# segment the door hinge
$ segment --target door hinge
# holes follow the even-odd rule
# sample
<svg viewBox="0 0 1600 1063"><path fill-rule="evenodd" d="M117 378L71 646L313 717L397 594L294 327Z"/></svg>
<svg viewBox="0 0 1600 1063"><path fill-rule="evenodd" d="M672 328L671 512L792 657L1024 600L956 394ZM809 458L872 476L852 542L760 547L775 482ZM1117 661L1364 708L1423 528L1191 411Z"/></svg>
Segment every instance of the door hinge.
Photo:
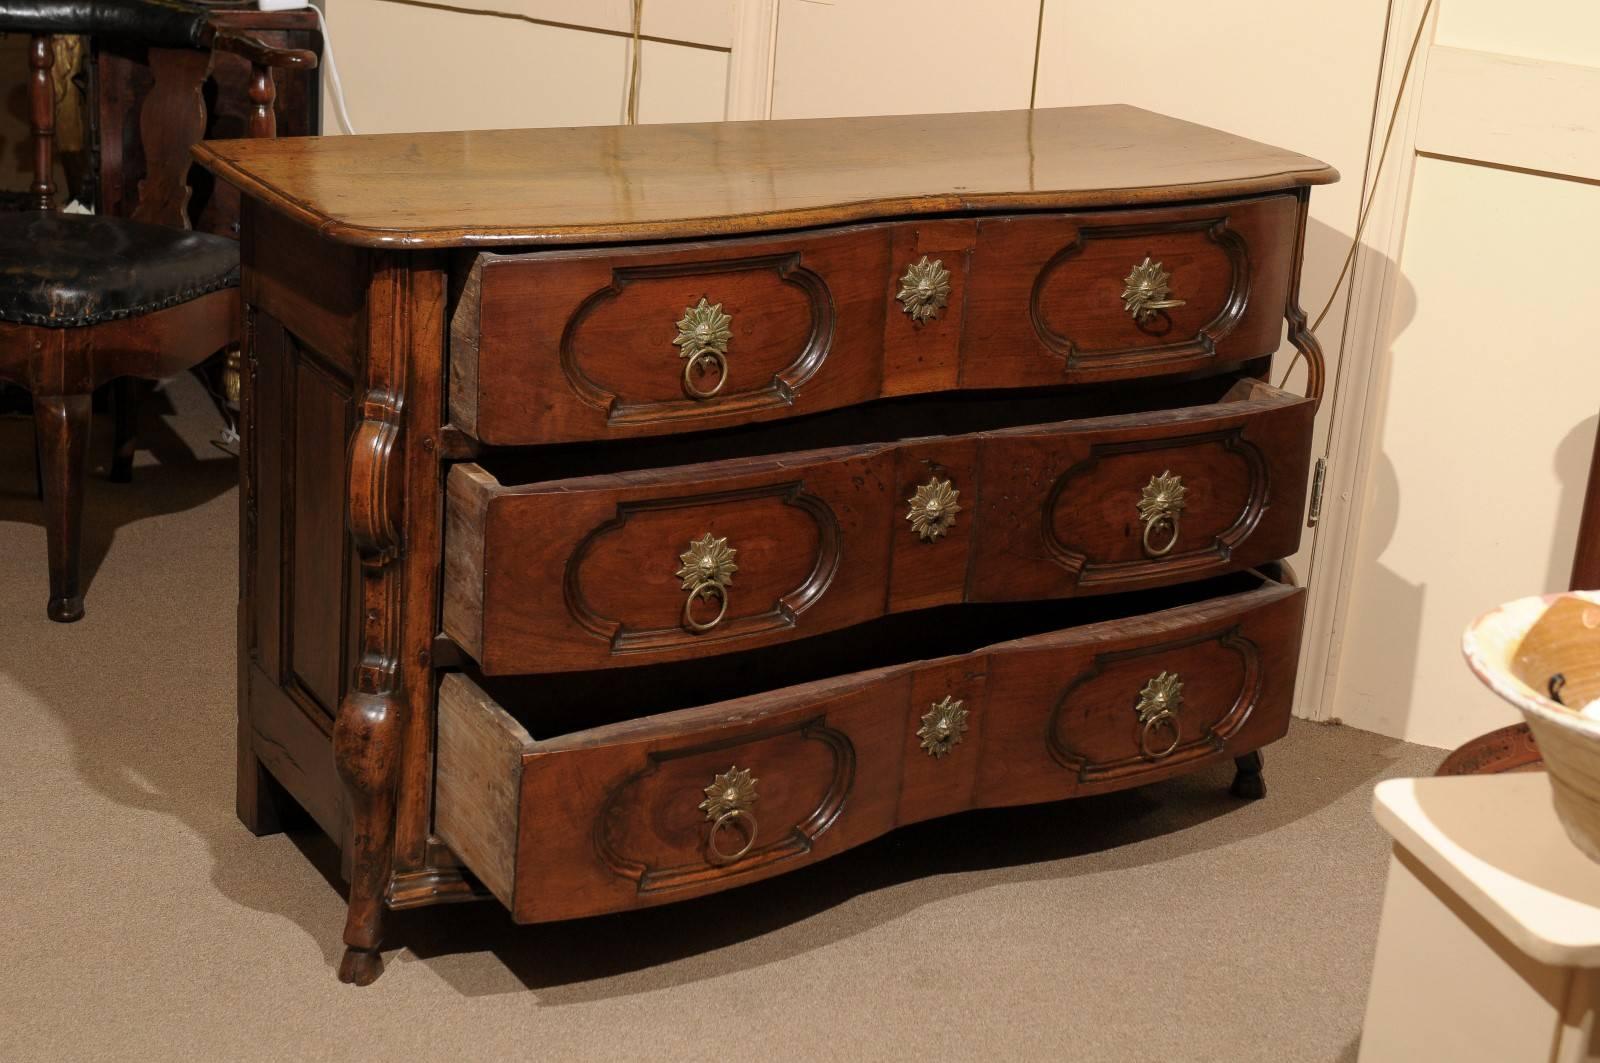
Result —
<svg viewBox="0 0 1600 1063"><path fill-rule="evenodd" d="M1310 501L1307 522L1307 527L1316 527L1321 517L1325 480L1327 469L1327 459L1325 457L1316 459L1310 493Z"/></svg>

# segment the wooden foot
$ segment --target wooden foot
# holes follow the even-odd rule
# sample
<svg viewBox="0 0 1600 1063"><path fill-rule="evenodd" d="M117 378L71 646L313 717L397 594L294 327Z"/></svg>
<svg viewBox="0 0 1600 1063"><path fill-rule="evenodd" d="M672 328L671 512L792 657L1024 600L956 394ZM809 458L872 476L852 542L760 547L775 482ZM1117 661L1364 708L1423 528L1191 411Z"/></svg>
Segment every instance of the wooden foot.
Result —
<svg viewBox="0 0 1600 1063"><path fill-rule="evenodd" d="M338 975L340 981L358 986L370 985L382 974L383 962L380 953L347 947L341 960Z"/></svg>
<svg viewBox="0 0 1600 1063"><path fill-rule="evenodd" d="M110 482L123 483L131 482L133 462L135 455L138 412L145 390L145 382L137 378L127 377L118 380L113 384L114 424L114 450L109 475Z"/></svg>
<svg viewBox="0 0 1600 1063"><path fill-rule="evenodd" d="M333 740L336 767L349 795L352 820L348 912L343 941L348 946L339 970L340 980L359 985L370 984L381 972L382 915L392 869L395 794L400 736L398 703L394 694L353 692L346 696L335 722Z"/></svg>
<svg viewBox="0 0 1600 1063"><path fill-rule="evenodd" d="M1229 792L1235 797L1252 800L1266 797L1266 788L1262 772L1264 760L1262 754L1258 749L1235 759L1236 775Z"/></svg>
<svg viewBox="0 0 1600 1063"><path fill-rule="evenodd" d="M34 396L36 438L42 477L51 598L46 611L51 620L64 623L79 620L84 614L80 577L81 536L84 481L87 473L92 401L90 394Z"/></svg>

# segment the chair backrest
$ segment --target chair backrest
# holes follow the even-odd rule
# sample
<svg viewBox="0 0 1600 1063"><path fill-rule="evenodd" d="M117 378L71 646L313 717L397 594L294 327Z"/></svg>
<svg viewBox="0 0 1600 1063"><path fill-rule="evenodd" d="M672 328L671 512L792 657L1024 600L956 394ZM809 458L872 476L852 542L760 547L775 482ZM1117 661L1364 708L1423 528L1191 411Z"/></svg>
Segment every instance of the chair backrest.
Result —
<svg viewBox="0 0 1600 1063"><path fill-rule="evenodd" d="M29 190L37 210L53 210L56 189L53 182L55 117L52 35L62 33L92 34L147 45L154 83L139 115L139 136L146 164L145 176L139 181L135 220L189 229L189 147L205 136L207 116L204 89L216 51L240 55L251 63L249 136L270 138L276 134L274 107L276 87L271 70L276 67L314 68L318 63L314 52L274 48L246 36L217 30L204 9L168 0L0 0L0 31L30 32L29 69L29 117L33 140L34 181Z"/></svg>

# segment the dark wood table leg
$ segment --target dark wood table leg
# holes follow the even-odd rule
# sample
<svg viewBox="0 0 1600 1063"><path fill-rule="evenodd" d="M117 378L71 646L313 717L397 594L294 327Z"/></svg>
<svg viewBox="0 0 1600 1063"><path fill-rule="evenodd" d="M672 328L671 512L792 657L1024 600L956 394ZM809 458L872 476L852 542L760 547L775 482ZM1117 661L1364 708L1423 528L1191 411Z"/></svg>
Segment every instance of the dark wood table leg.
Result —
<svg viewBox="0 0 1600 1063"><path fill-rule="evenodd" d="M113 383L114 433L113 457L109 475L110 482L121 483L131 482L133 461L135 454L138 412L146 387L145 381L132 377L124 377Z"/></svg>
<svg viewBox="0 0 1600 1063"><path fill-rule="evenodd" d="M1246 799L1259 799L1267 796L1263 773L1264 759L1262 751L1256 750L1235 759L1236 775L1229 792L1234 796Z"/></svg>

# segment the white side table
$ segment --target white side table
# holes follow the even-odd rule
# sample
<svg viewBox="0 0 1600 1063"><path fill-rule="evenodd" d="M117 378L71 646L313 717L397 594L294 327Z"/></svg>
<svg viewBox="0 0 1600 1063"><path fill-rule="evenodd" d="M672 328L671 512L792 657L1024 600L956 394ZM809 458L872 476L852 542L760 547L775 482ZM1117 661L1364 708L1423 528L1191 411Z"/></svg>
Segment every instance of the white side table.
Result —
<svg viewBox="0 0 1600 1063"><path fill-rule="evenodd" d="M1549 777L1541 771L1515 774L1388 780L1376 786L1374 814L1394 843L1359 1058L1362 1063L1416 1063L1436 1060L1457 1063L1573 1063L1600 1059L1595 1017L1600 1005L1600 864L1589 860L1570 843L1551 808Z"/></svg>

